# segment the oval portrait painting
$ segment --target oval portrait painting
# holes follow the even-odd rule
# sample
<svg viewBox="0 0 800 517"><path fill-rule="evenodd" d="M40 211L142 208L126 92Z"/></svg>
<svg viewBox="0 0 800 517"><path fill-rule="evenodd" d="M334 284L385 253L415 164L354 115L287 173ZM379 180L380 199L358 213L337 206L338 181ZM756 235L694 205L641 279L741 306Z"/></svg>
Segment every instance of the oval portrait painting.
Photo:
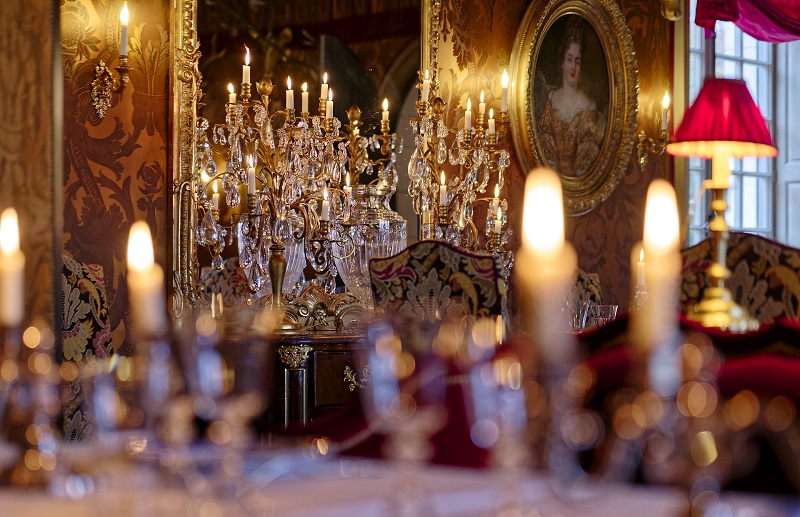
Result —
<svg viewBox="0 0 800 517"><path fill-rule="evenodd" d="M602 44L591 24L578 14L566 14L556 19L543 36L540 50L533 66L529 84L533 88L529 119L534 121L536 138L541 154L549 166L566 178L578 178L586 174L600 157L608 130L610 97L608 68Z"/></svg>

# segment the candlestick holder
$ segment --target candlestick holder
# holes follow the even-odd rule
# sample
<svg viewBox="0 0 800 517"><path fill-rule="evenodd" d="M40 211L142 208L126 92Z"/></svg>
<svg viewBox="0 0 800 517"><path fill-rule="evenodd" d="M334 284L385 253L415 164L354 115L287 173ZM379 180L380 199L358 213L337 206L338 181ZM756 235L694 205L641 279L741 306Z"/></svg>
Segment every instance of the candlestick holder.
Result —
<svg viewBox="0 0 800 517"><path fill-rule="evenodd" d="M631 300L630 312L636 312L641 310L647 302L648 296L647 292L646 287L638 284L635 288L635 292L632 301Z"/></svg>
<svg viewBox="0 0 800 517"><path fill-rule="evenodd" d="M658 156L664 153L666 146L669 142L669 135L667 131L663 129L660 131L659 136L655 139L648 137L645 131L642 129L638 135L638 141L636 147L637 155L637 159L640 169L644 168L646 164L648 156L650 154Z"/></svg>
<svg viewBox="0 0 800 517"><path fill-rule="evenodd" d="M120 55L119 60L119 66L114 69L117 71L116 77L102 59L95 68L95 77L91 85L91 91L90 95L93 106L98 118L103 119L110 107L112 93L118 93L123 90L129 79L130 68L128 65L128 56Z"/></svg>

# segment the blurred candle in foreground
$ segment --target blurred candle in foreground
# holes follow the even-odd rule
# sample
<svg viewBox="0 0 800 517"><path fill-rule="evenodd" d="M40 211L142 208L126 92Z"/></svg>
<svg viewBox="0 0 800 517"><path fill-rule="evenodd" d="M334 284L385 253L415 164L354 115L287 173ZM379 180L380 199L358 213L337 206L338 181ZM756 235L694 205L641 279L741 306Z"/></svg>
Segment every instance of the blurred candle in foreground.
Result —
<svg viewBox="0 0 800 517"><path fill-rule="evenodd" d="M129 12L127 2L124 2L123 7L120 13L121 34L120 51L120 56L128 56L128 36L129 16Z"/></svg>
<svg viewBox="0 0 800 517"><path fill-rule="evenodd" d="M127 257L128 263L127 281L133 322L139 336L158 336L166 332L167 325L165 302L164 270L154 262L153 244L148 224L143 221L137 221L131 228L129 236Z"/></svg>
<svg viewBox="0 0 800 517"><path fill-rule="evenodd" d="M7 327L19 326L22 322L24 315L24 275L25 259L24 254L20 251L19 240L19 231L17 213L13 208L7 208L0 217L0 326Z"/></svg>
<svg viewBox="0 0 800 517"><path fill-rule="evenodd" d="M676 197L673 186L663 179L656 179L650 185L647 195L644 224L643 252L647 259L644 277L648 292L648 299L641 311L635 314L631 323L637 345L648 351L657 345L666 343L672 340L678 327L678 294L681 259L679 249L679 222Z"/></svg>

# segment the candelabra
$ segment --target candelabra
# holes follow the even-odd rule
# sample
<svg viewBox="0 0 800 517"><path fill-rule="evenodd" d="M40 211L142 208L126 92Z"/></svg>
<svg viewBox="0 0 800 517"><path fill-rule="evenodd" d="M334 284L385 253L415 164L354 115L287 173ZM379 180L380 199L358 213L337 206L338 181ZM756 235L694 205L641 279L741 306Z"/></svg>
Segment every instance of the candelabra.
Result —
<svg viewBox="0 0 800 517"><path fill-rule="evenodd" d="M271 80L263 78L256 86L261 99L252 99L251 84L243 82L238 97L230 84L225 124L210 125L204 118L198 121L195 184L194 190L198 208L196 241L209 248L214 269L222 269L224 248L237 240L239 263L245 272L250 289L258 296L266 280L270 279L273 309L283 311L283 291L298 283L304 271L307 282L321 284L329 294L333 293L338 267L346 267L359 246L371 249L373 242L354 239L363 235L354 230L358 225L351 212L354 202L352 181L358 181L361 175L378 172L378 185L391 186L392 194L396 183L395 152L403 147L400 138L389 132L388 108L385 104L380 134L369 137L361 136L360 108L353 106L348 113L349 123L345 128L333 114L332 91L328 99L320 98L319 115L308 114L307 90L304 84L302 110L299 116L295 113L291 86L288 91L286 109L268 113L268 98L273 88ZM246 207L232 217L229 227L222 224L219 211L218 180L228 207L235 208L241 205L240 187L247 186ZM225 158L225 170L219 171L216 156ZM350 285L348 274L342 274L345 285ZM209 184L215 189L209 200L208 191ZM294 327L287 320L281 328ZM380 156L372 160L370 152Z"/></svg>
<svg viewBox="0 0 800 517"><path fill-rule="evenodd" d="M128 82L130 69L128 65L128 35L129 13L126 1L120 13L121 36L120 47L119 66L114 69L118 72L116 78L102 59L95 68L95 77L91 85L91 96L92 105L99 119L103 119L110 105L112 93L119 93Z"/></svg>
<svg viewBox="0 0 800 517"><path fill-rule="evenodd" d="M464 127L454 130L448 127L444 119L445 101L431 90L427 72L421 86L422 97L417 102L418 117L410 121L415 135L415 149L408 166L409 190L415 211L420 217L420 238L444 240L454 245L500 255L504 264L504 277L509 277L514 255L505 249L513 231L506 227L508 207L507 200L499 197L504 184L504 174L510 163L509 153L501 143L506 135L509 121L506 105L508 77L504 71L503 80L503 102L498 118L494 119L494 109L488 109L488 120L482 91L474 128L472 124L471 100L468 100ZM486 221L482 233L473 218L473 210L477 203L486 203ZM494 197L478 196L485 194L491 178L496 178Z"/></svg>

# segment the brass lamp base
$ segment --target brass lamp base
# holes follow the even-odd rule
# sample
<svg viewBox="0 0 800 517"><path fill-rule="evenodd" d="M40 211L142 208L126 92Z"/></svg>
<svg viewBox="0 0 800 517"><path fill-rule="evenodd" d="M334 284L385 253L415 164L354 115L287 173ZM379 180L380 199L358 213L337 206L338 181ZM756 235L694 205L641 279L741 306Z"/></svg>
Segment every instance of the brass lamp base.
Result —
<svg viewBox="0 0 800 517"><path fill-rule="evenodd" d="M688 319L699 323L703 326L718 328L734 333L740 333L757 330L760 323L754 318L742 307L734 301L730 290L725 287L711 287L706 288L702 300L692 307L687 314Z"/></svg>

